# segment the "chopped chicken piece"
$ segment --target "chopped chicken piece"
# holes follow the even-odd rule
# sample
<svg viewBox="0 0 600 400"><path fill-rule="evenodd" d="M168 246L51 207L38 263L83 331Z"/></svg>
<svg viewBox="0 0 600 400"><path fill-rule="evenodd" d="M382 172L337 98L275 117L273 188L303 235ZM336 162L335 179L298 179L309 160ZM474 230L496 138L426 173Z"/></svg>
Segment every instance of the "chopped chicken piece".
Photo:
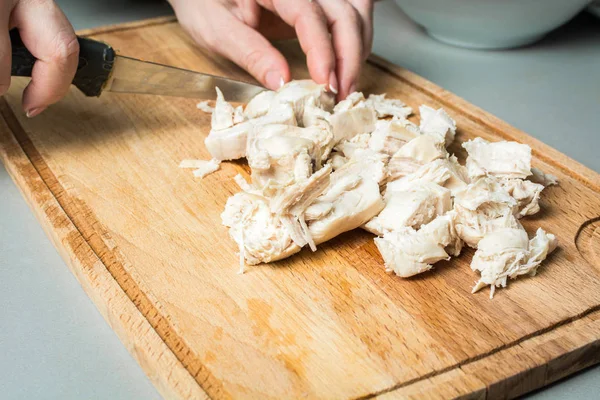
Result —
<svg viewBox="0 0 600 400"><path fill-rule="evenodd" d="M248 134L254 126L252 120L225 129L219 130L211 130L208 136L205 140L205 144L212 157L219 160L232 160L245 157L246 153L246 145Z"/></svg>
<svg viewBox="0 0 600 400"><path fill-rule="evenodd" d="M267 90L258 94L251 99L246 106L244 112L247 118L252 119L264 116L268 113L273 103L276 96L276 92Z"/></svg>
<svg viewBox="0 0 600 400"><path fill-rule="evenodd" d="M273 213L280 215L295 244L301 247L308 243L312 251L316 251L316 246L306 224L304 215L307 209L327 188L330 182L331 166L326 166L309 177L305 179L300 179L294 184L286 188L279 194L271 198L270 208Z"/></svg>
<svg viewBox="0 0 600 400"><path fill-rule="evenodd" d="M311 98L306 102L304 109L303 120L303 126L308 127L317 125L324 124L330 125L329 120L331 114L323 109L316 105L315 99Z"/></svg>
<svg viewBox="0 0 600 400"><path fill-rule="evenodd" d="M320 85L311 80L297 80L295 81L290 81L277 91L275 98L275 102L291 104L295 113L296 119L299 123L303 121L304 109L309 100L313 99L315 105L322 108L327 111L332 110L334 101L333 95L327 92L324 85Z"/></svg>
<svg viewBox="0 0 600 400"><path fill-rule="evenodd" d="M363 133L356 135L352 138L348 140L344 140L336 145L335 149L348 159L355 157L356 153L369 148L369 142L371 135L367 133Z"/></svg>
<svg viewBox="0 0 600 400"><path fill-rule="evenodd" d="M456 156L452 155L453 156L448 157L445 163L444 163L450 173L450 178L445 182L444 187L449 188L453 196L454 196L456 192L466 187L469 182L470 184L470 179L467 173L466 167L459 164Z"/></svg>
<svg viewBox="0 0 600 400"><path fill-rule="evenodd" d="M528 215L532 215L540 211L539 200L541 192L544 188L544 186L540 184L534 183L528 180L514 179L504 179L500 181L501 186L516 200L517 204L518 212L517 216L520 218Z"/></svg>
<svg viewBox="0 0 600 400"><path fill-rule="evenodd" d="M394 155L394 157L403 158L411 158L423 163L427 163L439 158L444 158L447 154L442 142L438 138L427 135L422 135L416 137L408 142L397 151Z"/></svg>
<svg viewBox="0 0 600 400"><path fill-rule="evenodd" d="M455 194L454 209L456 213L456 229L460 238L471 247L476 248L480 240L489 233L501 228L519 228L520 224L515 217L517 202L494 178L480 178Z"/></svg>
<svg viewBox="0 0 600 400"><path fill-rule="evenodd" d="M211 102L210 100L207 100L197 103L196 108L206 113L211 114L214 112L214 106L213 108L210 104Z"/></svg>
<svg viewBox="0 0 600 400"><path fill-rule="evenodd" d="M248 139L248 146L250 146L254 140L267 138L276 136L295 137L310 140L314 145L314 155L313 159L318 168L321 164L321 161L325 161L328 157L331 151L333 144L333 134L329 125L316 125L304 128L288 125L276 124L270 124L256 127Z"/></svg>
<svg viewBox="0 0 600 400"><path fill-rule="evenodd" d="M240 192L229 198L221 217L224 225L230 228L229 233L238 245L240 249L241 267L243 271L243 260L251 265L270 262L285 258L299 251L300 247L294 244L289 233L281 219L270 211L268 199L244 192Z"/></svg>
<svg viewBox="0 0 600 400"><path fill-rule="evenodd" d="M263 126L273 124L288 125L293 126L297 126L297 123L295 115L294 110L290 104L282 103L284 104L276 104L271 107L266 114L259 118L253 119L254 125L259 126Z"/></svg>
<svg viewBox="0 0 600 400"><path fill-rule="evenodd" d="M332 211L333 207L333 203L325 202L316 202L309 206L306 210L304 216L306 221L312 221L324 218L326 216Z"/></svg>
<svg viewBox="0 0 600 400"><path fill-rule="evenodd" d="M334 113L341 113L356 108L368 108L375 111L377 118L393 117L405 120L412 113L412 109L398 99L386 99L385 94L376 95L372 93L367 100L361 92L353 92L344 100L338 103L334 108Z"/></svg>
<svg viewBox="0 0 600 400"><path fill-rule="evenodd" d="M547 233L539 227L534 238L529 241L526 231L521 227L499 229L489 233L479 242L478 249L472 259L471 268L475 271L481 271L481 277L473 288L473 294L485 286L491 285L490 298L493 298L495 287L506 287L507 278L513 279L526 274L534 276L540 263L556 248L557 242L554 235Z"/></svg>
<svg viewBox="0 0 600 400"><path fill-rule="evenodd" d="M436 110L423 104L419 109L421 117L420 127L420 131L424 134L435 136L439 138L444 142L446 147L450 145L454 141L456 130L456 122L441 108Z"/></svg>
<svg viewBox="0 0 600 400"><path fill-rule="evenodd" d="M223 94L219 88L216 88L217 96L216 104L212 115L211 122L211 126L213 130L223 130L231 127L235 124L233 123L234 118L235 110L233 106L225 100Z"/></svg>
<svg viewBox="0 0 600 400"><path fill-rule="evenodd" d="M558 184L558 178L553 175L545 173L538 168L532 167L531 169L532 175L528 179L533 182L540 184L546 187Z"/></svg>
<svg viewBox="0 0 600 400"><path fill-rule="evenodd" d="M273 107L262 117L245 121L229 128L218 130L212 129L205 141L206 147L214 158L220 160L230 160L242 158L246 156L246 149L249 133L259 126L278 125L285 125L296 126L296 120L292 107L287 104L280 104Z"/></svg>
<svg viewBox="0 0 600 400"><path fill-rule="evenodd" d="M491 175L498 178L517 178L524 179L531 174L531 149L529 146L515 142L502 141L498 142L489 142L481 138L477 138L470 141L463 143L462 147L467 150L468 156L466 165L469 175L472 179L478 177L486 175Z"/></svg>
<svg viewBox="0 0 600 400"><path fill-rule="evenodd" d="M447 153L442 142L436 137L428 135L421 135L411 140L400 148L391 158L389 162L389 179L395 179L413 173L419 169L420 167L438 159L443 159L447 157Z"/></svg>
<svg viewBox="0 0 600 400"><path fill-rule="evenodd" d="M233 118L233 125L241 123L247 120L248 119L245 115L242 106L239 106L235 108Z"/></svg>
<svg viewBox="0 0 600 400"><path fill-rule="evenodd" d="M247 156L249 165L252 170L252 181L257 188L264 189L268 186L275 189L286 187L300 180L307 179L312 172L312 160L314 156L314 143L309 139L292 136L275 136L259 137L249 140ZM299 129L303 128L289 127Z"/></svg>
<svg viewBox="0 0 600 400"><path fill-rule="evenodd" d="M192 174L196 177L202 178L218 170L220 165L220 161L215 159L211 159L210 161L202 160L193 160L187 159L180 162L179 168L191 168L195 169Z"/></svg>
<svg viewBox="0 0 600 400"><path fill-rule="evenodd" d="M423 225L428 223L438 216L446 213L453 207L449 190L434 183L423 181L416 181L407 191L387 191L384 197L385 201L385 207L379 214L364 225L363 228L379 236L383 236L383 233L404 227L410 227L414 229L418 229Z"/></svg>
<svg viewBox="0 0 600 400"><path fill-rule="evenodd" d="M336 104L333 110L334 113L339 113L344 112L356 107L364 107L366 100L362 92L353 92L348 95L345 99Z"/></svg>
<svg viewBox="0 0 600 400"><path fill-rule="evenodd" d="M340 169L348 160L348 159L338 152L333 152L331 155L330 160L334 171Z"/></svg>
<svg viewBox="0 0 600 400"><path fill-rule="evenodd" d="M418 167L414 172L398 179L401 174L395 166L391 159L388 165L388 180L394 190L400 190L400 188L416 180L422 180L439 184L450 190L452 196L467 186L470 181L466 173L465 167L461 166L454 155L449 157L437 159L431 162Z"/></svg>
<svg viewBox="0 0 600 400"><path fill-rule="evenodd" d="M405 144L419 135L418 128L408 121L405 121L395 118L391 120L381 120L376 123L374 130L370 137L368 145L373 151L384 153L391 156L395 153Z"/></svg>
<svg viewBox="0 0 600 400"><path fill-rule="evenodd" d="M316 244L324 242L342 233L356 228L364 224L380 212L385 206L379 190L379 181L385 174L385 163L368 160L361 160L352 159L341 168L332 173L330 183L325 192L306 210L306 214L317 215L319 210L327 209L331 205L330 211L321 218L312 220L308 227L313 239Z"/></svg>
<svg viewBox="0 0 600 400"><path fill-rule="evenodd" d="M378 94L380 95L371 94L365 102L365 106L374 109L378 118L382 118L390 116L396 118L405 119L412 114L412 109L398 99L386 99L386 94Z"/></svg>
<svg viewBox="0 0 600 400"><path fill-rule="evenodd" d="M422 166L412 173L395 180L388 182L387 187L387 191L404 191L409 189L413 185L415 181L425 181L435 183L443 186L452 176L450 171L446 165L445 159L439 159ZM388 177L393 174L389 169L392 165L388 165Z"/></svg>
<svg viewBox="0 0 600 400"><path fill-rule="evenodd" d="M366 108L353 108L349 110L332 114L329 120L333 129L334 139L334 143L337 144L343 140L347 140L352 138L358 134L367 133L371 133L375 128L375 124L377 120L375 112L370 108Z"/></svg>
<svg viewBox="0 0 600 400"><path fill-rule="evenodd" d="M419 230L408 228L385 232L383 237L373 239L385 262L386 271L395 273L399 276L405 278L413 276L431 269L433 264L441 260L447 260L451 258L445 250L446 246L452 245L456 239L451 215L437 217Z"/></svg>
<svg viewBox="0 0 600 400"><path fill-rule="evenodd" d="M508 204L512 206L516 205L515 199L505 190L502 187L496 179L486 177L478 179L467 186L455 195L455 203L467 209L474 211L478 209L482 205L489 203L499 203Z"/></svg>

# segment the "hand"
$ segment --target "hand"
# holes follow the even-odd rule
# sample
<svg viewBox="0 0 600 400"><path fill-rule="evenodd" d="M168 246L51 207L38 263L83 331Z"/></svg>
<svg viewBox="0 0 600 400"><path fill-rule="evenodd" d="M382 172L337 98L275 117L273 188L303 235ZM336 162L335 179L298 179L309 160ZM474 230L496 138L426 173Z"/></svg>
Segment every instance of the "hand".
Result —
<svg viewBox="0 0 600 400"><path fill-rule="evenodd" d="M283 55L270 44L263 34L265 30L260 20L270 12L294 29L303 50L307 57L307 65L312 78L318 83L325 84L342 99L354 90L360 71L362 63L370 53L373 35L372 22L373 0L174 0L170 0L180 23L198 44L231 60L245 69L267 87L274 90L279 88L282 80L286 82L290 80L290 69ZM272 32L274 27L271 22L267 28Z"/></svg>
<svg viewBox="0 0 600 400"><path fill-rule="evenodd" d="M23 42L32 55L38 59L33 68L31 81L26 88L23 94L22 105L28 117L32 117L39 114L50 105L61 99L67 92L77 69L79 48L78 42L72 26L53 0L0 0L0 22L4 28L0 30L0 95L4 94L9 88L11 79L11 47L9 35L9 29L18 28Z"/></svg>

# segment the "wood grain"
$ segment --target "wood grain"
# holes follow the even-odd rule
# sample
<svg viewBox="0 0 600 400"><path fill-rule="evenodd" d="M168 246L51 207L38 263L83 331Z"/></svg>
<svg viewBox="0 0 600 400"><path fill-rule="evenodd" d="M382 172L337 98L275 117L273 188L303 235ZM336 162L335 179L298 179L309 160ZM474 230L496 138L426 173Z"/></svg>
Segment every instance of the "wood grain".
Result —
<svg viewBox="0 0 600 400"><path fill-rule="evenodd" d="M437 264L434 271L407 281L385 273L371 235L361 231L350 232L323 245L317 253L306 251L273 265L252 267L244 276L237 275L236 247L219 220L226 198L238 190L231 178L246 171L243 163L225 163L220 171L200 181L176 166L184 158L209 158L203 144L211 117L198 111L189 99L106 94L90 100L74 90L61 102L39 117L27 120L20 109L20 93L26 82L17 78L0 106L0 156L65 260L108 320L166 398L276 398L461 397L514 397L598 361L600 292L599 238L597 224L600 213L600 175L427 81L375 57L366 67L360 89L370 93L386 92L416 108L421 104L446 108L459 125L458 142L480 135L489 140L514 139L532 146L535 166L559 177L561 184L544 190L541 213L523 221L529 232L540 226L558 236L560 247L547 261L536 278L513 281L490 302L486 293L469 294L476 277L469 269L471 250L452 262ZM250 77L229 62L197 50L177 24L167 20L86 32L93 37L107 41L126 55L242 79ZM295 78L307 77L303 57L294 42L278 44L290 60ZM450 150L464 156L457 142Z"/></svg>

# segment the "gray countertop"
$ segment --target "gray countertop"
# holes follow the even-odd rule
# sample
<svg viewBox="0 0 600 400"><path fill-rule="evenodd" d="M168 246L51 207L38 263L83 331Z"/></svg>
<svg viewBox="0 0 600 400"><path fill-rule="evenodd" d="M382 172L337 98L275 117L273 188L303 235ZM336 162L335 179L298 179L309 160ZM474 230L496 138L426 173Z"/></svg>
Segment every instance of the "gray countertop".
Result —
<svg viewBox="0 0 600 400"><path fill-rule="evenodd" d="M103 319L47 238L4 168L0 164L0 305L0 322L0 385L2 398L68 399L73 398L98 399L161 399L158 393ZM475 52L446 46L428 37L402 14L391 1L387 0L377 5L375 22L376 30L374 49L376 53L419 74L516 126L591 168L600 172L600 158L597 154L600 143L600 21L583 14L536 45L516 50ZM170 13L169 7L164 2L144 0L57 0L77 29L141 19ZM533 394L531 398L598 398L600 391L600 367L594 367Z"/></svg>

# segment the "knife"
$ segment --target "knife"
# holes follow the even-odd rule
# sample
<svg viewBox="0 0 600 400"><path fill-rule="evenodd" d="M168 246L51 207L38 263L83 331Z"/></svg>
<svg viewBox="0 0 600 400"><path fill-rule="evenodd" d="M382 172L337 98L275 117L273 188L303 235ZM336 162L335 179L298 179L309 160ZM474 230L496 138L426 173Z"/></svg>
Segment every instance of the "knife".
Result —
<svg viewBox="0 0 600 400"><path fill-rule="evenodd" d="M245 103L266 88L244 82L141 60L123 56L116 54L112 47L105 43L87 38L78 37L80 48L79 61L77 71L72 83L87 96L98 96L103 92L150 94L205 99L215 99L215 87L219 87L228 101ZM36 59L27 49L21 39L17 29L11 29L10 34L12 49L12 58L11 75L30 77Z"/></svg>

